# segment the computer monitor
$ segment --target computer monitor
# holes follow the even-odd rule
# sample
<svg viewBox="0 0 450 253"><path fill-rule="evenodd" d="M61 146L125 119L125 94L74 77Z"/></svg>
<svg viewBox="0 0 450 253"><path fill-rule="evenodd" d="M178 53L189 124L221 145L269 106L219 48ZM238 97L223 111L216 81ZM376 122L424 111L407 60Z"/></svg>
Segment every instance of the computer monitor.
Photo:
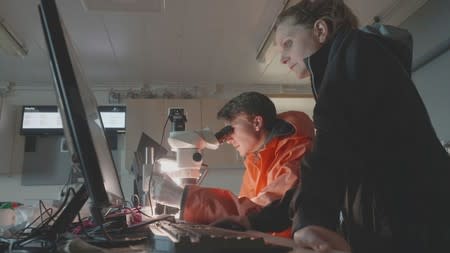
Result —
<svg viewBox="0 0 450 253"><path fill-rule="evenodd" d="M112 131L116 132L121 133L125 132L126 126L126 107L124 106L99 106L98 109L104 126L108 131Z"/></svg>
<svg viewBox="0 0 450 253"><path fill-rule="evenodd" d="M20 130L21 135L64 135L62 122L59 110L56 105L24 105L22 109L22 118ZM111 106L104 106L98 106L98 110L105 130L109 133L124 133L126 129L126 107L117 105Z"/></svg>
<svg viewBox="0 0 450 253"><path fill-rule="evenodd" d="M47 135L54 134L56 135L63 134L63 128L59 112L57 106L37 105L27 105L23 106L22 113L22 119L21 123L20 132L23 135L36 135L45 134Z"/></svg>
<svg viewBox="0 0 450 253"><path fill-rule="evenodd" d="M92 206L91 211L96 223L103 224L103 218L99 211L103 208L123 206L124 202L124 197L116 168L107 141L95 98L88 87L69 37L65 30L54 0L40 0L39 11L44 35L49 55L58 104L67 141L73 143L74 151L78 157L80 165L85 181L86 188L92 201ZM77 213L79 209L71 211Z"/></svg>
<svg viewBox="0 0 450 253"><path fill-rule="evenodd" d="M141 197L142 197L144 192L147 191L148 185L149 182L142 179L149 176L151 172L144 168L144 163L152 163L151 158L155 161L162 157L166 156L168 150L159 143L143 132L141 135L137 148L134 154L133 165L132 163L131 170L135 176L134 187L134 193ZM153 148L153 158L149 157L152 156L149 154ZM141 203L145 203L145 199L142 199ZM145 160L147 156L147 161Z"/></svg>

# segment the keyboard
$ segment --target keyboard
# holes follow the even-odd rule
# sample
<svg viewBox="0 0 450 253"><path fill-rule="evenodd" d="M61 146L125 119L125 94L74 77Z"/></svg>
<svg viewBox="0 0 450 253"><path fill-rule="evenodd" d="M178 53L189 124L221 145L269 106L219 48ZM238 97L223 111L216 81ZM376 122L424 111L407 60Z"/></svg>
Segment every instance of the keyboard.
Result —
<svg viewBox="0 0 450 253"><path fill-rule="evenodd" d="M155 252L182 253L189 252L204 253L231 252L229 253L244 252L249 253L254 252L262 253L266 252L268 253L289 252L292 248L290 243L277 243L278 239L292 242L292 240L281 238L274 238L270 235L258 232L236 231L205 225L192 224L180 222L160 221L149 226L154 234L154 245L153 247ZM271 237L271 239L266 238Z"/></svg>

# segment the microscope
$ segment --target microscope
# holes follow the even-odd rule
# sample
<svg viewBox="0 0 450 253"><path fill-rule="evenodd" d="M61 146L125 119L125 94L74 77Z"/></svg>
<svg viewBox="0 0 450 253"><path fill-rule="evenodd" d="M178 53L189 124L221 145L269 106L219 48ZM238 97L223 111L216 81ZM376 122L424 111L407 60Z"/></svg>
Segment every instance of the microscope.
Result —
<svg viewBox="0 0 450 253"><path fill-rule="evenodd" d="M209 129L205 129L190 131L186 131L185 124L187 120L183 108L169 108L169 118L171 122L171 130L168 139L168 143L171 148L176 154L175 160L167 158L159 159L160 168L161 172L167 173L173 180L181 186L184 186L190 184L197 184L204 173L202 173L203 161L203 157L202 150L206 148L214 150L218 148L220 143L214 134Z"/></svg>
<svg viewBox="0 0 450 253"><path fill-rule="evenodd" d="M189 185L201 183L207 172L207 165L203 164L203 157L202 150L206 148L214 150L218 148L220 144L226 141L233 131L232 126L226 126L218 132L214 134L209 129L205 129L190 131L186 131L185 124L187 120L183 108L169 108L169 118L171 122L171 128L168 139L168 143L172 151L175 151L175 156L159 158L155 162L157 172L166 174L176 183L182 187ZM177 213L179 209L156 204L154 213L158 214L165 213ZM149 189L149 181L151 177L149 176L146 184L143 189ZM153 166L144 166L144 171L148 168L153 168ZM150 152L151 161L153 161L153 152ZM142 174L151 175L150 169L149 172Z"/></svg>

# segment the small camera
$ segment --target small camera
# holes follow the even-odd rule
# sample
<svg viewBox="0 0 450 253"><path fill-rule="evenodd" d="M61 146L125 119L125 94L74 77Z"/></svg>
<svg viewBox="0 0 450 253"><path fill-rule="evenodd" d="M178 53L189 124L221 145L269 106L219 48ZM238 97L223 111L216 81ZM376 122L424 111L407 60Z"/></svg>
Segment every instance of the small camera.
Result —
<svg viewBox="0 0 450 253"><path fill-rule="evenodd" d="M171 132L180 131L185 131L185 123L187 120L183 108L169 108L168 112L170 121L172 122L172 125Z"/></svg>

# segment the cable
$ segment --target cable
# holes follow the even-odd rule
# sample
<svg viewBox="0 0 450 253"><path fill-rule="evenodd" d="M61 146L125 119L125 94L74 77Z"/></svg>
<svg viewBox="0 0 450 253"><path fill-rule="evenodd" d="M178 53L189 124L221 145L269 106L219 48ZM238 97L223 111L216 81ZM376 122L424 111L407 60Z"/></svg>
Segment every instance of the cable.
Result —
<svg viewBox="0 0 450 253"><path fill-rule="evenodd" d="M101 232L102 230L103 234L108 241L112 241L113 240L111 236L110 236L104 227L104 224L100 224Z"/></svg>
<svg viewBox="0 0 450 253"><path fill-rule="evenodd" d="M152 203L150 191L149 191L147 195L148 201L150 208L151 212L151 216L155 215L154 214L153 207L153 203ZM147 214L146 216L148 216Z"/></svg>
<svg viewBox="0 0 450 253"><path fill-rule="evenodd" d="M168 115L168 117L166 119L165 124L164 124L161 138L160 145L162 145L165 133L165 130L170 117L170 115Z"/></svg>
<svg viewBox="0 0 450 253"><path fill-rule="evenodd" d="M161 215L157 217L154 217L146 221L139 223L128 226L128 229L134 229L150 224L160 221L165 220L172 222L175 222L175 219L173 215Z"/></svg>
<svg viewBox="0 0 450 253"><path fill-rule="evenodd" d="M153 209L151 212L151 216L141 211L140 208L136 208L137 212L149 218L153 218Z"/></svg>
<svg viewBox="0 0 450 253"><path fill-rule="evenodd" d="M170 117L170 113L167 117L163 127L162 134L160 142L161 147L164 139L165 133L165 132L167 125L168 122L171 116ZM153 206L151 200L151 195L149 190L147 197L148 195L149 204L151 208L151 214L154 215L153 212ZM151 182L153 171L154 168L152 168L152 173L151 173L149 181Z"/></svg>
<svg viewBox="0 0 450 253"><path fill-rule="evenodd" d="M47 208L42 200L39 200L39 207L40 211L41 223L43 223L44 222L42 218L43 217L43 213L42 209L44 209L44 211L48 216L48 218L51 218L52 216L53 209L51 208ZM50 210L50 212L47 211Z"/></svg>
<svg viewBox="0 0 450 253"><path fill-rule="evenodd" d="M21 237L18 235L24 236L26 230L31 229L31 230L30 234L34 233L34 231L38 229L44 224L50 220L52 215L53 209L51 208L47 209L44 205L44 212L48 214L47 215L51 215L50 216L43 220L42 218L43 214L42 210L40 211L40 215L37 217L30 223L25 227L19 230L15 233L14 232L14 236L19 237ZM40 218L41 220L41 222L37 227L33 228L32 225L34 225ZM48 212L48 210L50 210L50 214Z"/></svg>
<svg viewBox="0 0 450 253"><path fill-rule="evenodd" d="M103 216L105 217L109 215L109 213L115 208L109 208L105 213Z"/></svg>
<svg viewBox="0 0 450 253"><path fill-rule="evenodd" d="M48 210L43 203L40 203L40 212L41 210L40 216L36 218L26 227L20 231L20 234L25 237L18 240L13 245L22 246L38 240L43 242L47 241L40 238L48 234L48 231L44 231L49 228L48 224L56 218L66 205L69 198L70 192L74 193L76 191L71 187L70 187L67 194L64 199L63 202L56 212L53 215L53 209L49 209L51 210L50 215ZM30 227L39 219L41 219L41 223L35 228ZM42 219L42 215L45 213L50 216L46 219ZM31 228L30 233L25 236L23 233L25 231ZM42 207L44 208L44 212L42 212ZM16 236L19 235L17 232Z"/></svg>
<svg viewBox="0 0 450 253"><path fill-rule="evenodd" d="M131 197L131 203L133 207L137 207L141 205L141 202L139 197L138 194L133 194Z"/></svg>
<svg viewBox="0 0 450 253"><path fill-rule="evenodd" d="M200 176L198 180L197 181L197 185L200 185L202 183L208 172L208 165L203 163L202 162L202 166L204 166L204 170L202 171Z"/></svg>
<svg viewBox="0 0 450 253"><path fill-rule="evenodd" d="M60 195L62 197L64 196L64 192L66 189L67 188L68 188L69 183L72 182L73 174L73 166L70 167L70 172L68 178L63 186L61 190Z"/></svg>
<svg viewBox="0 0 450 253"><path fill-rule="evenodd" d="M152 217L154 215L152 199L151 198L151 192L150 188L152 187L151 185L152 177L153 179L153 175L155 163L153 160L152 168L149 178L149 189L146 195L147 197L148 202L150 207ZM164 133L164 130L163 131Z"/></svg>

